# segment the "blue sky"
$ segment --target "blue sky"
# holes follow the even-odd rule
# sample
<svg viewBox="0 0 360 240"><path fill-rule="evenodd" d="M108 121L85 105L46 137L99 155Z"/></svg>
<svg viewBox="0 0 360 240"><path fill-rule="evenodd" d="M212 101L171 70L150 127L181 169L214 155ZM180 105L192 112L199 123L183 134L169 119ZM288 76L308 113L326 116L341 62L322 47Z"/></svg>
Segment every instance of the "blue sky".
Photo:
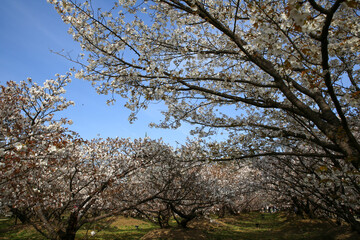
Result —
<svg viewBox="0 0 360 240"><path fill-rule="evenodd" d="M79 46L67 33L68 26L62 22L52 5L43 0L1 0L0 9L0 83L4 84L11 79L18 82L30 77L35 81L41 83L47 79L54 78L55 73L64 74L77 65L50 51L64 51L74 55L80 52ZM67 92L65 96L70 100L74 100L76 105L64 111L64 116L73 120L74 124L69 128L79 133L84 138L89 139L97 137L126 137L135 138L142 137L146 134L153 139L162 138L166 142L176 146L176 142L184 143L191 127L186 125L176 130L153 129L148 127L149 122L158 122L162 117L160 113L161 105L154 105L139 114L138 119L134 124L129 124L128 120L129 110L123 107L124 101L120 98L114 106L105 105L107 97L98 95L88 82L73 78L73 82L66 87Z"/></svg>

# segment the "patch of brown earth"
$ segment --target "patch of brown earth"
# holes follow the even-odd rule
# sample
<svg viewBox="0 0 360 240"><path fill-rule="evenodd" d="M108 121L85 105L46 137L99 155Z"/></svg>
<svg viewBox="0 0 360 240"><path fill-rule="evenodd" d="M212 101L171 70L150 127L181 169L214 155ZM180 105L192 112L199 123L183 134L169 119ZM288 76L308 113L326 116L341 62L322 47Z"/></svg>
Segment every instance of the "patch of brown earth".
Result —
<svg viewBox="0 0 360 240"><path fill-rule="evenodd" d="M119 227L126 226L133 226L137 225L138 226L144 224L148 224L147 222L133 218L123 217L124 216L118 216L114 222L112 222L111 226Z"/></svg>
<svg viewBox="0 0 360 240"><path fill-rule="evenodd" d="M189 225L190 228L198 229L202 229L207 231L211 231L215 230L220 227L222 228L226 228L226 224L225 223L218 219L198 219L198 220L191 222Z"/></svg>
<svg viewBox="0 0 360 240"><path fill-rule="evenodd" d="M200 219L189 222L189 228L185 229L181 228L177 228L157 229L150 232L141 238L141 240L161 239L180 240L184 239L187 240L206 240L207 238L205 232L215 231L219 228L223 228L227 225L218 220Z"/></svg>
<svg viewBox="0 0 360 240"><path fill-rule="evenodd" d="M157 229L150 232L145 235L140 239L143 240L164 239L171 240L205 240L207 239L206 235L202 230L190 228L186 229L178 228L169 228L167 229Z"/></svg>

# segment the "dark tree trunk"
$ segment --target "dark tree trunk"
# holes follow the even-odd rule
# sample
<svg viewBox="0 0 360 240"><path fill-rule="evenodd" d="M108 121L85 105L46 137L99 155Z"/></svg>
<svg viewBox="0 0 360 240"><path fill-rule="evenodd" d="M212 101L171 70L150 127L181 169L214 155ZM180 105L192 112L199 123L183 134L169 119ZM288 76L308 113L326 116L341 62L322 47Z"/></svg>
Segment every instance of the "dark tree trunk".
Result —
<svg viewBox="0 0 360 240"><path fill-rule="evenodd" d="M178 225L180 222L180 226L183 228L187 228L187 226L188 222L189 222L195 218L196 218L197 214L196 213L196 209L194 209L188 214L186 214L177 209L171 204L169 204L172 211L181 217L183 219L179 222L180 221L177 221Z"/></svg>
<svg viewBox="0 0 360 240"><path fill-rule="evenodd" d="M169 227L170 213L168 212L164 213L159 213L157 218L159 226L161 227L159 228L165 228Z"/></svg>
<svg viewBox="0 0 360 240"><path fill-rule="evenodd" d="M356 220L353 214L349 209L345 209L345 207L343 207L343 212L345 212L341 215L345 216L342 218L348 223L349 223L353 231L355 231L359 233L360 235L360 222Z"/></svg>
<svg viewBox="0 0 360 240"><path fill-rule="evenodd" d="M68 225L65 232L64 231L60 231L58 232L59 238L61 240L75 240L76 233L79 228L78 227L78 213L76 212L72 212L68 220Z"/></svg>
<svg viewBox="0 0 360 240"><path fill-rule="evenodd" d="M304 217L304 212L303 207L302 205L296 197L292 197L293 204L295 208L295 214L299 216Z"/></svg>
<svg viewBox="0 0 360 240"><path fill-rule="evenodd" d="M352 229L353 230L360 234L360 222L356 221L358 220L353 219L353 222L352 220L350 224Z"/></svg>
<svg viewBox="0 0 360 240"><path fill-rule="evenodd" d="M26 212L27 211L18 210L20 209L10 207L10 211L13 213L16 218L16 222L17 224L17 219L18 219L22 222L20 223L25 223L29 222L28 216Z"/></svg>
<svg viewBox="0 0 360 240"><path fill-rule="evenodd" d="M194 216L190 216L187 218L182 219L180 223L180 226L183 228L187 228L187 224L193 219L195 218L195 214Z"/></svg>

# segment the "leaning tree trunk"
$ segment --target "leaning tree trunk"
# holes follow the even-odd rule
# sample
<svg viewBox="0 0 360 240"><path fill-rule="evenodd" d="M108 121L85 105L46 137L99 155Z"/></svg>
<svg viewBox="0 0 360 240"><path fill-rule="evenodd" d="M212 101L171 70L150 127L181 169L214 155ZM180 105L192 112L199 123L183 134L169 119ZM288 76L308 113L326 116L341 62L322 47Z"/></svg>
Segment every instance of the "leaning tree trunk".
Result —
<svg viewBox="0 0 360 240"><path fill-rule="evenodd" d="M360 235L360 222L356 220L353 214L349 211L347 211L344 215L343 219L348 223L349 223L352 229L353 230L359 233Z"/></svg>
<svg viewBox="0 0 360 240"><path fill-rule="evenodd" d="M58 233L59 238L55 240L75 240L76 233L78 229L78 213L76 212L74 212L70 214L68 221L68 225L65 231L60 230Z"/></svg>
<svg viewBox="0 0 360 240"><path fill-rule="evenodd" d="M23 224L28 222L28 216L26 212L27 211L23 211L16 208L10 207L10 210L15 217L16 217L16 222L18 218Z"/></svg>
<svg viewBox="0 0 360 240"><path fill-rule="evenodd" d="M169 204L172 211L181 217L183 219L179 222L177 221L179 225L180 222L180 226L183 228L187 228L187 224L197 216L196 212L196 208L192 209L192 211L188 214L186 214L175 208L176 207L172 204Z"/></svg>

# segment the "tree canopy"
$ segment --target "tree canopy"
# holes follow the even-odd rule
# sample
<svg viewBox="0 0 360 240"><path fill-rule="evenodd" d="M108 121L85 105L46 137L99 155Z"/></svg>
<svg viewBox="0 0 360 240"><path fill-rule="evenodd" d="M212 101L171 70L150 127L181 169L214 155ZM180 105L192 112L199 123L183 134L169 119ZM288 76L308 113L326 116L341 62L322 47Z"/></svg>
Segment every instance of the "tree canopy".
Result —
<svg viewBox="0 0 360 240"><path fill-rule="evenodd" d="M161 142L146 138L132 141L128 139L95 139L86 141L63 126L72 122L66 119L55 120L53 115L74 103L62 97L70 74L46 81L43 88L30 80L18 84L11 82L0 88L0 170L1 202L17 216L30 223L48 239L74 239L77 230L86 223L128 211L142 214L166 226L171 215L183 226L197 216L221 206L240 207L270 192L272 201L291 203L310 216L315 213L343 219L360 233L360 224L354 216L360 214L360 141L359 115L360 105L360 2L352 0L289 0L285 1L261 0L156 0L152 1L120 0L107 10L96 8L93 1L50 0L65 23L70 24L69 32L85 51L77 57L65 56L80 65L75 76L92 82L99 94L110 94L109 104L119 96L127 99L126 107L132 110L131 121L136 119L136 113L153 102L165 103L164 119L152 126L164 128L178 128L184 121L194 125L193 134L197 134L200 139L175 149ZM227 132L228 140L205 142L202 137L214 135L218 130Z"/></svg>
<svg viewBox="0 0 360 240"><path fill-rule="evenodd" d="M132 110L131 120L136 118L136 113L152 102L163 102L167 107L162 121L152 126L166 128L178 128L184 121L194 124L193 133L201 137L212 135L219 130L227 132L229 137L226 141L207 143L205 158L220 161L255 159L254 164L261 169L270 187L299 198L315 207L334 213L352 223L360 231L360 224L350 216L358 210L359 186L360 148L359 138L360 80L360 61L359 2L351 0L293 0L283 1L261 0L235 0L231 1L215 0L191 0L117 1L111 9L96 9L91 1L51 1L66 24L70 25L69 32L85 51L77 58L68 58L81 65L76 77L91 81L99 93L110 95L110 103L119 96L128 99L125 106ZM333 193L342 188L340 196Z"/></svg>
<svg viewBox="0 0 360 240"><path fill-rule="evenodd" d="M261 0L255 1L177 0L151 1L119 1L108 11L93 8L89 1L80 2L70 1L52 1L65 22L71 25L69 32L79 42L87 56L75 60L83 66L76 76L92 81L99 93L119 95L128 99L126 106L134 112L132 118L139 109L145 108L149 102L162 101L167 105L163 121L153 125L166 128L177 128L183 120L198 125L194 132L204 136L214 133L214 129L224 129L230 133L228 153L230 159L264 156L300 156L329 157L334 163L340 159L348 161L358 170L360 162L359 125L357 120L359 112L359 2L340 0L334 1L271 1ZM236 148L230 149L235 144Z"/></svg>

